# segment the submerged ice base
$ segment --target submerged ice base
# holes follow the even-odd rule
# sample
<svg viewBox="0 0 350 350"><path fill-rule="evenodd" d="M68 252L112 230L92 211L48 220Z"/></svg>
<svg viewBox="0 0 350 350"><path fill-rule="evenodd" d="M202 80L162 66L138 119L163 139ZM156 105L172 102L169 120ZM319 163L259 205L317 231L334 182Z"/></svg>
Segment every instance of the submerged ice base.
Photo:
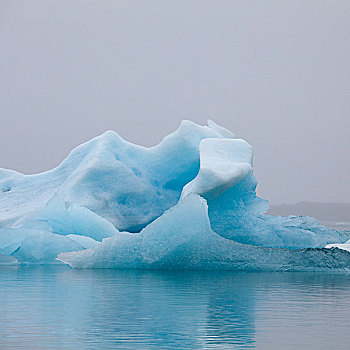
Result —
<svg viewBox="0 0 350 350"><path fill-rule="evenodd" d="M133 268L265 270L305 270L346 269L350 267L350 252L336 248L324 249L330 245L341 245L349 240L349 232L339 232L319 224L315 219L307 217L275 217L263 214L269 209L268 202L257 197L255 191L257 183L253 173L253 153L251 147L246 141L235 138L234 134L211 121L204 127L188 121L183 121L180 128L155 147L147 148L131 144L115 133L110 131L78 147L55 169L36 175L25 175L9 170L0 169L0 256L10 256L22 263L54 263L60 261L79 268Z"/></svg>

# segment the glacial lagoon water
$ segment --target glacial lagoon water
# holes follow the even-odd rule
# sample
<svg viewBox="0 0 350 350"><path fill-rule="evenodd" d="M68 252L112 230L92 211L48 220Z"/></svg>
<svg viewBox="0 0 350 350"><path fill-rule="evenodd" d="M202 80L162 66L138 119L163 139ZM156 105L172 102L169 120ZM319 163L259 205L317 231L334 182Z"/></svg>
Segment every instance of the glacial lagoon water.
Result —
<svg viewBox="0 0 350 350"><path fill-rule="evenodd" d="M350 349L350 273L264 273L177 271L78 270L63 266L9 266L0 268L0 349L256 349Z"/></svg>

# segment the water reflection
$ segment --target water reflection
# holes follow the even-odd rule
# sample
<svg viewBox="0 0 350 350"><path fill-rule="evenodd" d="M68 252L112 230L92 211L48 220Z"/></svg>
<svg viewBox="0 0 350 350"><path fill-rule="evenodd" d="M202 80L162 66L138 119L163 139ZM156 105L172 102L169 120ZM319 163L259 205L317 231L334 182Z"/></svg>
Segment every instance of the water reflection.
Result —
<svg viewBox="0 0 350 350"><path fill-rule="evenodd" d="M89 270L73 270L60 266L56 267L25 267L0 269L0 348L28 348L45 349L49 348L122 349L199 349L271 348L272 343L280 344L285 341L297 343L301 336L293 340L293 333L301 331L303 324L313 318L316 329L327 329L327 333L335 337L350 326L350 321L344 309L350 306L350 275L344 274L296 273L270 273L196 272ZM311 328L304 335L303 344L316 341ZM328 320L320 316L326 311ZM339 299L343 304L339 308Z"/></svg>

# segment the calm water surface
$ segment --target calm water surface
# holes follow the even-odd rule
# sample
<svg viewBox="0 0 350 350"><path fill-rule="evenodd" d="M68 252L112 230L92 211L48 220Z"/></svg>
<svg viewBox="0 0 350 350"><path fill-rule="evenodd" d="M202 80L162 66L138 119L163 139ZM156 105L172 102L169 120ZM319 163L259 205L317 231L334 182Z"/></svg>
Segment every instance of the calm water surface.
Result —
<svg viewBox="0 0 350 350"><path fill-rule="evenodd" d="M350 274L300 273L267 273L136 271L100 270L72 270L65 266L39 267L0 267L0 349L255 349L350 349Z"/></svg>

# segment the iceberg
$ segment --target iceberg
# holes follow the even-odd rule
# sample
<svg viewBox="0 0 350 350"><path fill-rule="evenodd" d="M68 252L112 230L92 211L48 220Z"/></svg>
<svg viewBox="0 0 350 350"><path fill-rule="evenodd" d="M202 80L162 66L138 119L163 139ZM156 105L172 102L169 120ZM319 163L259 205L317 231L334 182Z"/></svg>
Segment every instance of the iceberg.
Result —
<svg viewBox="0 0 350 350"><path fill-rule="evenodd" d="M209 269L250 270L313 270L350 269L350 253L342 248L350 238L350 231L338 231L319 224L316 219L308 217L276 217L265 214L269 208L268 202L256 196L257 181L253 173L253 151L250 145L223 127L209 120L207 126L201 126L189 121L183 121L178 130L164 138L158 145L149 148L135 145L124 140L115 132L109 131L79 146L56 168L40 174L26 175L10 170L0 169L0 253L4 262L6 255L19 263L65 263L74 268Z"/></svg>

